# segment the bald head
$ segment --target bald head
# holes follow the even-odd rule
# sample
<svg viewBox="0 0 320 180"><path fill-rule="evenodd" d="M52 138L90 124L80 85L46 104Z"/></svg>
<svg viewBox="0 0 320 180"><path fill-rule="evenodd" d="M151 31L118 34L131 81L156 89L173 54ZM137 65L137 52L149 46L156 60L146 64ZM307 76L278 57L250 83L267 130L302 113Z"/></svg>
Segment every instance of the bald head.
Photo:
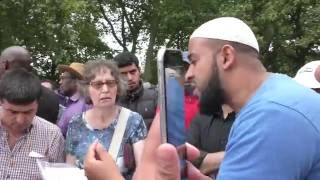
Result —
<svg viewBox="0 0 320 180"><path fill-rule="evenodd" d="M24 68L29 71L33 70L32 69L31 64L31 58L30 54L27 49L24 48L20 46L12 46L3 50L0 57L0 63L4 65L3 69L5 70L12 69L20 68Z"/></svg>

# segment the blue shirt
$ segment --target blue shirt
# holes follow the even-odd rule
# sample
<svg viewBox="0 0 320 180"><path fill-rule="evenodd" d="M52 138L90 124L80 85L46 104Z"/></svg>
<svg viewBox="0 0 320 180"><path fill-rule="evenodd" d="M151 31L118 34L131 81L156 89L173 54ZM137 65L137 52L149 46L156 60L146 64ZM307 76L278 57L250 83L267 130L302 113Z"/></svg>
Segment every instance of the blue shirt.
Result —
<svg viewBox="0 0 320 180"><path fill-rule="evenodd" d="M83 168L83 164L84 158L90 145L97 139L103 145L105 149L109 149L109 148L114 131L118 121L117 120L118 116L106 129L94 129L89 125L84 117L84 113L73 116L70 122L67 133L66 142L66 153L75 156L76 160L76 165L81 168ZM117 160L117 164L125 177L128 175L125 168L123 163L124 151L124 146L127 142L132 145L141 140L145 139L147 132L142 116L135 112L131 112L127 123L126 128L118 155Z"/></svg>
<svg viewBox="0 0 320 180"><path fill-rule="evenodd" d="M218 180L320 180L320 120L319 116L320 112L320 96L312 90L306 88L298 84L289 77L284 75L276 74L271 74L242 109L239 112L231 130L225 156L218 175Z"/></svg>

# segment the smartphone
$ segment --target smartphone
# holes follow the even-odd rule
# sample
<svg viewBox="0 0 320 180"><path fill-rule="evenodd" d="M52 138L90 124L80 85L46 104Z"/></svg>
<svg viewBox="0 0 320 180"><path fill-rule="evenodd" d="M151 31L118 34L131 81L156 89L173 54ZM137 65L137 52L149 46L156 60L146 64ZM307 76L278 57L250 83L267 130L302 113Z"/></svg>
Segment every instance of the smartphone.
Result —
<svg viewBox="0 0 320 180"><path fill-rule="evenodd" d="M185 116L184 101L184 76L187 69L188 65L183 59L183 54L182 50L161 48L158 52L157 59L158 78L159 92L160 117L161 139L162 143L170 143L176 147L180 158L181 171L181 175L182 179L185 179L186 173L186 161L185 163L186 155L185 143L186 141Z"/></svg>

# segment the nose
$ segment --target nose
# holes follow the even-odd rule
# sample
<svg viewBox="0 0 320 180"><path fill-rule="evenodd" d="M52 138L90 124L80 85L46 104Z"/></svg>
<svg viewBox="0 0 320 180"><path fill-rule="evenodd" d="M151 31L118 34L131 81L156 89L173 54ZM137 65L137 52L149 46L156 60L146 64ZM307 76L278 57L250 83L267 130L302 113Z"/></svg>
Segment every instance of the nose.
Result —
<svg viewBox="0 0 320 180"><path fill-rule="evenodd" d="M22 113L20 113L16 115L16 122L19 124L23 124L24 123L26 118L24 114Z"/></svg>
<svg viewBox="0 0 320 180"><path fill-rule="evenodd" d="M102 92L108 92L109 88L107 84L103 84L101 88Z"/></svg>
<svg viewBox="0 0 320 180"><path fill-rule="evenodd" d="M127 80L130 81L132 80L132 76L129 72L127 75Z"/></svg>
<svg viewBox="0 0 320 180"><path fill-rule="evenodd" d="M185 75L185 81L188 82L192 81L194 78L194 71L193 73L194 69L193 65L190 65L188 68L188 69Z"/></svg>

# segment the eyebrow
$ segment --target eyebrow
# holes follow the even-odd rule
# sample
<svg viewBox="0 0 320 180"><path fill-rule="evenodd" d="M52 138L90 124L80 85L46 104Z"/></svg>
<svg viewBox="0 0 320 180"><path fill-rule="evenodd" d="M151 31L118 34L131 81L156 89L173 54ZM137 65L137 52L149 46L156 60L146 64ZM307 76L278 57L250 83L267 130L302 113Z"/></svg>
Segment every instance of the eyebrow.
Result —
<svg viewBox="0 0 320 180"><path fill-rule="evenodd" d="M193 59L198 57L196 54L192 53L191 52L188 56L188 58L190 62L194 60Z"/></svg>
<svg viewBox="0 0 320 180"><path fill-rule="evenodd" d="M100 80L102 79L98 80L100 79L96 80L92 80L91 82L99 82L112 81L116 81L116 79L106 79Z"/></svg>
<svg viewBox="0 0 320 180"><path fill-rule="evenodd" d="M20 113L28 113L33 111L35 109L30 109L21 111L17 111L17 110L2 108L8 111Z"/></svg>

